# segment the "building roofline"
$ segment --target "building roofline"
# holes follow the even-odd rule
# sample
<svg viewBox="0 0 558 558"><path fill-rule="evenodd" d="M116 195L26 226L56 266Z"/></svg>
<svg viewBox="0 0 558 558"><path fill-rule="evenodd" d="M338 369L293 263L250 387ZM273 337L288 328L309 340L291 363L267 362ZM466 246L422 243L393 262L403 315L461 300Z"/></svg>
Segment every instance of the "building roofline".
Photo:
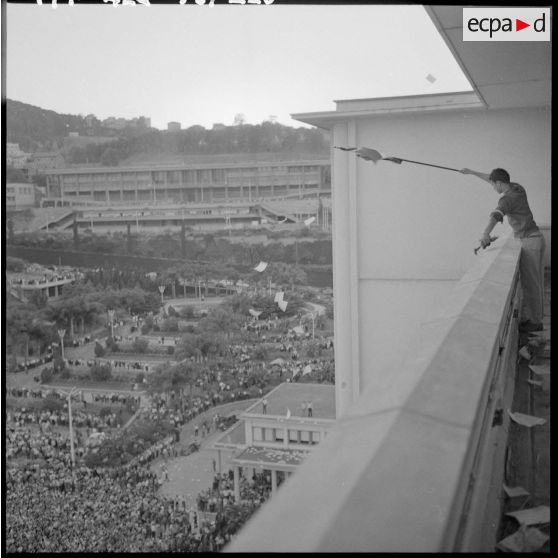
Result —
<svg viewBox="0 0 558 558"><path fill-rule="evenodd" d="M368 97L360 98L342 99L334 100L335 103L341 103L357 101L375 101L373 102L382 101L398 101L408 99L408 100L415 99L420 99L440 97L446 97L449 95L453 96L458 95L469 95L474 91L458 91L460 92L440 93L431 94L405 95L398 96L378 97Z"/></svg>
<svg viewBox="0 0 558 558"><path fill-rule="evenodd" d="M71 174L81 174L86 173L97 174L127 172L155 172L159 171L200 170L226 169L245 168L256 168L266 166L307 165L314 165L318 164L329 165L330 163L329 159L307 159L301 160L293 159L295 160L271 161L229 163L206 163L198 164L186 163L178 164L174 163L166 165L164 164L157 164L141 166L101 167L81 167L50 169L44 171L44 174L53 175L62 174L66 175Z"/></svg>
<svg viewBox="0 0 558 558"><path fill-rule="evenodd" d="M360 99L355 99L336 101L337 107L335 111L303 113L292 113L291 118L328 130L338 121L357 118L414 113L480 109L486 109L485 105L474 91L451 93Z"/></svg>

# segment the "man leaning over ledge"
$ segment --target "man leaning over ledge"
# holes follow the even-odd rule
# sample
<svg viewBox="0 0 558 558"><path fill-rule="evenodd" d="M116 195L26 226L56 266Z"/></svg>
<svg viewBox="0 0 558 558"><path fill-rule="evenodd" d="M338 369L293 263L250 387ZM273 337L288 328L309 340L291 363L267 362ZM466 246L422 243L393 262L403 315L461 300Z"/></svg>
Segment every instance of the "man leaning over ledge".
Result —
<svg viewBox="0 0 558 558"><path fill-rule="evenodd" d="M496 208L490 215L488 223L480 240L481 246L485 249L491 242L490 233L497 224L503 222L503 217L506 216L516 238L520 239L522 246L520 260L520 276L524 294L522 313L519 328L522 332L542 331L543 327L544 289L544 270L543 259L545 248L545 240L534 219L528 203L526 191L521 185L511 182L509 173L501 168L497 168L488 174L465 168L460 173L473 175L490 183L496 192L501 195Z"/></svg>

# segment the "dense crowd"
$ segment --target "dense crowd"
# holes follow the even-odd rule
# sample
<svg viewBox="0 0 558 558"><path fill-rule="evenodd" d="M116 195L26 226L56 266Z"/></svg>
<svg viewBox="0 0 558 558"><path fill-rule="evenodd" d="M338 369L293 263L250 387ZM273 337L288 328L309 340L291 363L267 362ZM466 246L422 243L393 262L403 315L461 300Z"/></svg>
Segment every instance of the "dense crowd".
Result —
<svg viewBox="0 0 558 558"><path fill-rule="evenodd" d="M271 477L265 474L255 474L250 478L240 474L240 501L235 503L233 471L215 475L212 485L198 494L196 510L187 509L185 499L163 497L158 490L163 482L149 466L155 460L177 457L180 428L193 420L195 440L219 428L219 415L205 412L216 406L242 399L262 397L267 390L283 381L304 381L333 382L333 358L331 354L310 357L309 348L332 349L332 339L311 336L306 326L301 334L285 328L278 319L247 323L245 329L256 339L228 347L234 362L203 368L186 393L184 388L164 394L153 394L137 416L151 424L170 425L147 444L134 443L135 450L124 449L124 436L130 438L130 428L122 430L123 409L112 408L101 414L89 412L84 398L79 398L72 412L76 466L72 466L68 426L67 407L51 410L20 407L7 411L6 450L6 547L9 552L213 552L221 550L246 520L271 494ZM104 456L99 447L90 445L92 430L113 432L121 437L113 440L117 456L125 455L115 467L103 462ZM140 397L113 393L95 393L92 398L97 402L139 407ZM46 391L12 387L7 393L13 397L36 399L46 397ZM113 359L110 363L113 368L151 371L148 363ZM263 348L286 354L272 364L253 358L255 350ZM103 363L110 359L68 359L69 365L78 367ZM87 461L88 452L97 454L97 462ZM142 320L135 318L134 327L139 328Z"/></svg>
<svg viewBox="0 0 558 558"><path fill-rule="evenodd" d="M21 426L31 424L39 426L41 430L45 430L59 426L69 426L69 416L67 410L44 410L21 408L16 409L7 411L7 419ZM109 428L117 428L122 426L122 408L117 412L113 412L101 415L87 412L80 410L72 409L72 422L74 427L81 428L101 430Z"/></svg>
<svg viewBox="0 0 558 558"><path fill-rule="evenodd" d="M234 478L233 471L229 470L227 473L215 474L213 479L212 486L200 492L197 497L197 505L199 511L206 512L215 513L224 509L228 506L234 504ZM265 502L271 496L272 488L270 475L263 473L254 473L251 479L242 474L241 469L239 481L240 505L256 508Z"/></svg>
<svg viewBox="0 0 558 558"><path fill-rule="evenodd" d="M62 433L31 431L29 427L14 425L10 418L6 440L8 464L6 472L6 548L8 552L198 552L221 550L256 507L254 502L250 507L233 504L229 498L218 512L209 516L187 508L184 499L178 497L170 498L160 496L157 491L162 481L140 459L126 467L110 468L89 468L79 465L72 472L68 439ZM171 442L169 439L153 448L157 455L164 455ZM82 446L78 441L76 451L79 456ZM22 457L24 462L15 462Z"/></svg>
<svg viewBox="0 0 558 558"><path fill-rule="evenodd" d="M44 400L49 397L53 397L61 400L66 398L67 393L54 389L47 390L38 388L33 389L23 386L16 386L5 390L6 395L15 398L25 398L33 400L40 399ZM88 392L91 401L96 403L119 404L131 408L136 408L140 405L141 399L139 396L134 396L126 393L104 392L94 392ZM72 399L78 398L80 402L86 409L87 405L84 392L80 391Z"/></svg>

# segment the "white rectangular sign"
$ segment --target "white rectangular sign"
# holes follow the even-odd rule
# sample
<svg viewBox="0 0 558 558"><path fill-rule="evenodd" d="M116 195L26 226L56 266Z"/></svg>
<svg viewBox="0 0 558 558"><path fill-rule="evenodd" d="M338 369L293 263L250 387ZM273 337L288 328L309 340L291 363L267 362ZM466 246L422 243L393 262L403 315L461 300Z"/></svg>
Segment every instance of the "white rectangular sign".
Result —
<svg viewBox="0 0 558 558"><path fill-rule="evenodd" d="M492 7L488 8L480 7L463 8L463 41L550 41L551 13L551 8L536 8Z"/></svg>

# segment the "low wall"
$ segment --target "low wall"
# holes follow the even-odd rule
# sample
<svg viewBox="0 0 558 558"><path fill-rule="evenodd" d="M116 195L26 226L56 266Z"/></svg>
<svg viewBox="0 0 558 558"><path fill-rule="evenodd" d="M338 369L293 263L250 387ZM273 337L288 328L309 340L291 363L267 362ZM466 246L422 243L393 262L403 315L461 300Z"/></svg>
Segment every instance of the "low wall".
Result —
<svg viewBox="0 0 558 558"><path fill-rule="evenodd" d="M544 266L550 269L551 265L551 225L538 225L545 239L546 243L546 249L544 259Z"/></svg>
<svg viewBox="0 0 558 558"><path fill-rule="evenodd" d="M402 349L406 355L395 371L387 369L369 385L349 411L341 417L328 435L272 499L247 524L224 551L231 552L424 552L493 551L500 519L505 453L517 354L517 317L521 296L518 279L519 243L510 238L480 253L472 268L424 321Z"/></svg>

